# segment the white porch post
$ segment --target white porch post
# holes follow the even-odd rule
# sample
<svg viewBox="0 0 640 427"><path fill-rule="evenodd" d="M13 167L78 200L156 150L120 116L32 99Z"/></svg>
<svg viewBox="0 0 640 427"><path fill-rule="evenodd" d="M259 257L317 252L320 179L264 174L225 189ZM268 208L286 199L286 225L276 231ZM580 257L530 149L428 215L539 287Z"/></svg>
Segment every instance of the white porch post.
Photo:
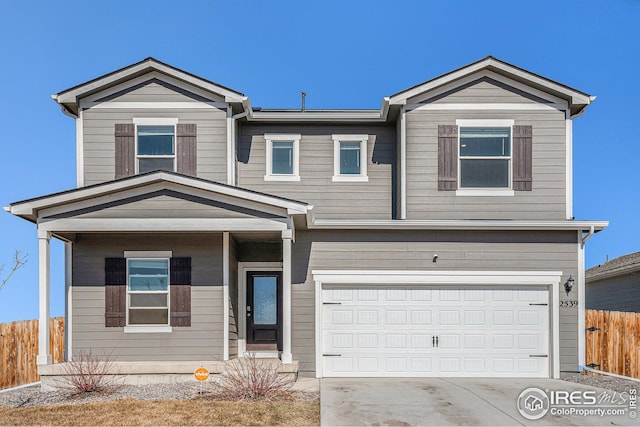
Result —
<svg viewBox="0 0 640 427"><path fill-rule="evenodd" d="M230 312L230 301L229 299L230 295L229 291L230 273L229 232L223 232L223 360L229 360L229 328L230 324L229 320Z"/></svg>
<svg viewBox="0 0 640 427"><path fill-rule="evenodd" d="M72 298L72 246L72 242L65 242L65 326L65 350L64 361L72 361L73 350L72 347L72 332L73 328L72 323L72 311L73 307Z"/></svg>
<svg viewBox="0 0 640 427"><path fill-rule="evenodd" d="M37 359L37 365L48 365L52 363L52 359L49 346L50 338L49 324L50 310L50 243L51 235L49 232L38 230L38 257L39 279L39 336L38 340L39 348Z"/></svg>
<svg viewBox="0 0 640 427"><path fill-rule="evenodd" d="M283 249L282 277L283 283L283 342L282 363L293 363L292 350L291 327L292 323L291 308L291 246L293 233L291 229L282 231Z"/></svg>

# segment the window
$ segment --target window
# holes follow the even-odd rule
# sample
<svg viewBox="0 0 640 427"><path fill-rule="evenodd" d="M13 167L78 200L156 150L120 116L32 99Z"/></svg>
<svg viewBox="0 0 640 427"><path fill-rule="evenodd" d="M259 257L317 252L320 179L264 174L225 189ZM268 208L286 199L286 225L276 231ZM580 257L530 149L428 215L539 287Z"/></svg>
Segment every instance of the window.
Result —
<svg viewBox="0 0 640 427"><path fill-rule="evenodd" d="M288 134L265 134L266 148L266 173L264 179L267 181L300 181L299 170L299 143L301 136L298 134L294 135Z"/></svg>
<svg viewBox="0 0 640 427"><path fill-rule="evenodd" d="M368 181L367 170L367 149L368 135L333 135L334 145L334 175L332 180L335 182L346 181L357 181L364 182Z"/></svg>
<svg viewBox="0 0 640 427"><path fill-rule="evenodd" d="M177 119L157 118L138 118L133 120L136 125L136 163L137 173L143 173L158 170L176 171L176 129Z"/></svg>
<svg viewBox="0 0 640 427"><path fill-rule="evenodd" d="M459 120L459 193L464 194L465 190L471 190L471 195L474 190L505 192L511 193L512 130L513 122L509 120Z"/></svg>
<svg viewBox="0 0 640 427"><path fill-rule="evenodd" d="M127 258L127 326L148 325L169 325L169 258Z"/></svg>

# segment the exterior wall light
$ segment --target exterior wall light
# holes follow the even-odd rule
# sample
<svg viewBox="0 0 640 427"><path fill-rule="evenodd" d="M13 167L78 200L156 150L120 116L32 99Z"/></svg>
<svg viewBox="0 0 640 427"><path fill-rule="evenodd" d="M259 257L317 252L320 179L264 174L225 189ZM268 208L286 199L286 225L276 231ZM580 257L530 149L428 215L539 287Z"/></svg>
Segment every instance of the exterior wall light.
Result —
<svg viewBox="0 0 640 427"><path fill-rule="evenodd" d="M567 280L564 284L564 287L567 294L568 296L571 291L575 280L573 279L571 273L569 277Z"/></svg>

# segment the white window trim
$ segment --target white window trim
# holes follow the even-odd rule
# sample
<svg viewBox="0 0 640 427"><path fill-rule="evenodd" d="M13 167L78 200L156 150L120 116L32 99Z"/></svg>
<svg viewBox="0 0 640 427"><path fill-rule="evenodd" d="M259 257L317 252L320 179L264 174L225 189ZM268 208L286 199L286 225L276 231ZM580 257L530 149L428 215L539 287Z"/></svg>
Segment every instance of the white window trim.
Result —
<svg viewBox="0 0 640 427"><path fill-rule="evenodd" d="M265 134L264 136L266 143L266 163L265 168L266 172L264 178L265 181L300 181L299 168L299 148L301 136L300 134ZM272 156L273 142L293 142L293 174L274 174L272 171Z"/></svg>
<svg viewBox="0 0 640 427"><path fill-rule="evenodd" d="M170 259L172 256L172 251L124 251L124 258L127 259L127 286L126 309L126 325L124 328L124 333L172 333L172 326L170 326L171 317L170 308L170 288L171 284L169 282L169 288L167 301L168 309L168 325L128 325L129 319L129 288L128 259L132 258L143 259L151 259L155 258L160 259Z"/></svg>
<svg viewBox="0 0 640 427"><path fill-rule="evenodd" d="M332 137L334 144L334 174L332 178L332 182L368 182L367 168L368 158L368 145L369 135L361 135L363 134L354 135L345 134L337 135L333 134ZM360 174L340 174L340 142L351 142L360 141Z"/></svg>
<svg viewBox="0 0 640 427"><path fill-rule="evenodd" d="M133 122L135 126L135 175L139 174L138 136L138 126L174 126L174 140L173 155L166 155L144 156L144 158L173 158L173 172L177 172L177 130L176 126L178 122L178 118L150 118L147 117L143 118L133 118Z"/></svg>
<svg viewBox="0 0 640 427"><path fill-rule="evenodd" d="M513 164L513 128L515 121L510 119L459 119L455 121L458 128L457 156L458 166L458 188L456 191L456 196L499 197L510 197L515 195L512 182L513 178L512 174ZM510 150L508 174L508 187L501 188L473 187L461 187L461 169L460 142L460 129L463 127L508 127L511 129L510 134ZM474 157L474 159L493 159L496 157Z"/></svg>

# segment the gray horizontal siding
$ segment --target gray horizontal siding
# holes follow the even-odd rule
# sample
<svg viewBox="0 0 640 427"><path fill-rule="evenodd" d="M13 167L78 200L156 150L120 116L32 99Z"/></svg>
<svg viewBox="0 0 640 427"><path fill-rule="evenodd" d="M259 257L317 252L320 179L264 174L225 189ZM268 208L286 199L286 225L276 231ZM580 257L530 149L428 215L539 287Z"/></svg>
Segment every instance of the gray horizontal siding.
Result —
<svg viewBox="0 0 640 427"><path fill-rule="evenodd" d="M314 205L316 218L369 218L388 219L393 217L393 209L395 162L396 139L394 127L373 125L363 126L312 126L308 125L286 126L250 125L241 125L239 132L238 165L238 186L303 201ZM300 147L300 182L289 182L264 181L266 170L265 133L284 133L301 134ZM368 160L367 171L370 182L331 182L334 171L334 148L332 134L371 134L368 146Z"/></svg>
<svg viewBox="0 0 640 427"><path fill-rule="evenodd" d="M146 82L146 84L138 85L132 89L123 92L107 98L111 101L122 102L198 102L199 97L156 80Z"/></svg>
<svg viewBox="0 0 640 427"><path fill-rule="evenodd" d="M223 332L222 287L204 286L192 288L192 325L188 327L174 327L172 333L124 333L121 327L104 327L105 296L104 287L73 285L72 292L72 345L74 354L83 351L90 351L95 355L112 354L115 360L122 361L178 361L201 360L221 360L223 351Z"/></svg>
<svg viewBox="0 0 640 427"><path fill-rule="evenodd" d="M484 79L484 80L463 88L451 92L442 97L433 100L432 103L532 103L536 103L536 100L522 96L516 89L505 86L498 87L495 80Z"/></svg>
<svg viewBox="0 0 640 427"><path fill-rule="evenodd" d="M110 207L77 216L77 218L186 218L254 218L250 215L219 207L212 206L202 203L182 199L166 195L162 195L117 206Z"/></svg>
<svg viewBox="0 0 640 427"><path fill-rule="evenodd" d="M564 219L566 203L566 171L565 126L564 113L556 111L472 111L414 110L407 113L407 219L528 219L545 220ZM457 119L513 119L517 125L533 125L533 191L516 191L514 197L492 197L456 196L455 191L437 191L438 161L437 127L442 124L455 124Z"/></svg>
<svg viewBox="0 0 640 427"><path fill-rule="evenodd" d="M192 286L222 286L222 233L202 234L150 234L142 233L126 234L114 233L112 234L79 234L73 245L73 276L72 281L73 285L86 286L104 286L105 281L104 268L104 258L109 257L123 257L124 251L173 251L173 257L192 257Z"/></svg>
<svg viewBox="0 0 640 427"><path fill-rule="evenodd" d="M227 151L227 135L226 112L215 108L199 109L182 109L178 111L163 109L106 109L89 109L83 111L83 144L84 156L83 160L85 185L89 185L113 180L115 176L115 145L114 128L116 123L132 123L133 118L151 117L156 118L168 117L177 119L183 123L195 123L197 127L197 168L198 176L210 180L226 183L227 175L226 159Z"/></svg>
<svg viewBox="0 0 640 427"><path fill-rule="evenodd" d="M640 272L632 273L597 281L588 281L586 285L586 309L606 310L630 312L640 312Z"/></svg>
<svg viewBox="0 0 640 427"><path fill-rule="evenodd" d="M304 345L294 343L294 357L310 372L315 370L314 311L315 304L311 270L435 270L454 271L459 270L562 271L564 278L577 275L577 235L572 232L565 233L491 232L394 232L306 232L298 231L293 249L293 267L292 278L294 299L296 303L294 328L297 337ZM560 308L561 357L561 371L576 371L578 366L577 335L578 311L574 308ZM432 262L433 254L439 254L437 263ZM560 294L561 299L568 299L562 288Z"/></svg>

